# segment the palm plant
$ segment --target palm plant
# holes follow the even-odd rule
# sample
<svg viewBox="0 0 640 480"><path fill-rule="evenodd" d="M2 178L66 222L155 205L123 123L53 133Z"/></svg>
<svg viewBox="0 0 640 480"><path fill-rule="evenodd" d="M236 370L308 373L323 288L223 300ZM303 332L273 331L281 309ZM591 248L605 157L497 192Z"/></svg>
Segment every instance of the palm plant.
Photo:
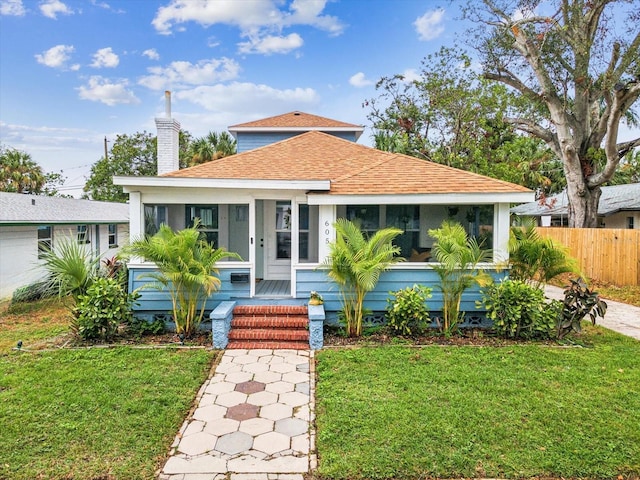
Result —
<svg viewBox="0 0 640 480"><path fill-rule="evenodd" d="M49 249L42 253L43 267L48 275L50 288L53 288L61 297L71 295L75 301L86 292L96 278L99 266L99 258L95 257L85 246L79 244L75 238L69 238L57 242L55 249Z"/></svg>
<svg viewBox="0 0 640 480"><path fill-rule="evenodd" d="M199 222L197 219L193 227L175 232L168 226L163 224L155 235L136 240L124 249L125 253L146 259L156 264L158 271L144 276L155 280L148 285L161 290L168 290L172 301L172 312L177 333L189 337L196 331L203 318L208 297L219 288L221 282L217 276L218 272L215 266L218 261L230 257L240 259L239 255L221 248L216 248L206 241L198 229Z"/></svg>
<svg viewBox="0 0 640 480"><path fill-rule="evenodd" d="M216 132L209 132L206 136L195 139L191 144L190 149L190 154L191 158L190 163L191 166L204 163L231 155L236 154L236 141L229 133L225 132L218 133Z"/></svg>
<svg viewBox="0 0 640 480"><path fill-rule="evenodd" d="M533 221L522 227L512 227L509 242L510 278L524 281L539 289L555 277L564 273L579 273L577 262L574 258L570 256L566 247L553 241L549 238L544 238L540 236Z"/></svg>
<svg viewBox="0 0 640 480"><path fill-rule="evenodd" d="M454 222L446 221L437 229L431 229L428 234L437 240L432 249L432 253L438 262L433 267L441 279L438 287L443 293L443 316L441 328L445 333L452 333L463 319L464 313L459 311L463 292L474 285L485 286L492 282L493 278L480 267L479 263L491 261L492 255L491 250L483 249L475 237L469 237L462 226Z"/></svg>
<svg viewBox="0 0 640 480"><path fill-rule="evenodd" d="M342 218L335 221L336 240L329 245L330 253L323 265L328 269L327 275L335 281L339 288L343 313L348 336L360 336L362 332L362 324L364 309L364 300L367 293L374 289L382 273L390 265L404 259L399 257L400 249L392 243L394 238L403 232L399 229L393 228L386 228L378 231L368 239L356 223Z"/></svg>

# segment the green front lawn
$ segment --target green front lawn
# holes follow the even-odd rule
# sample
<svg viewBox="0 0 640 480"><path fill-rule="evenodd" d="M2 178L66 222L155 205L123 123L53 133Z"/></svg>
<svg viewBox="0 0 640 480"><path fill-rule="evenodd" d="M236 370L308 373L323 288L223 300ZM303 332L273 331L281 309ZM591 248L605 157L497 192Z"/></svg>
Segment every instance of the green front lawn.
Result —
<svg viewBox="0 0 640 480"><path fill-rule="evenodd" d="M139 349L129 347L17 352L11 348L19 338L30 347L42 339L51 338L69 329L60 319L50 319L48 315L40 319L11 315L4 311L0 316L0 344L4 346L0 351L0 479L152 479L156 469L161 466L202 382L206 379L216 353L209 350Z"/></svg>
<svg viewBox="0 0 640 480"><path fill-rule="evenodd" d="M589 328L586 340L593 348L529 345L502 347L439 347L410 348L397 346L320 351L317 355L317 443L319 459L319 479L407 479L477 477L521 478L534 476L595 478L638 477L640 470L640 342L597 328Z"/></svg>

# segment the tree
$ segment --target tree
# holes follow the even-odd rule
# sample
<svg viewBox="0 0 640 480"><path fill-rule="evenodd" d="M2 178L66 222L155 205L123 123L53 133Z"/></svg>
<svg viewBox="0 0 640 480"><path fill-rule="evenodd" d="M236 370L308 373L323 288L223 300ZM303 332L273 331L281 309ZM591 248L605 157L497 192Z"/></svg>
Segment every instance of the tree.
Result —
<svg viewBox="0 0 640 480"><path fill-rule="evenodd" d="M189 166L205 163L216 159L235 154L236 152L236 140L227 132L224 131L219 134L215 132L209 132L206 136L198 138L192 141L188 155L189 159Z"/></svg>
<svg viewBox="0 0 640 480"><path fill-rule="evenodd" d="M117 136L111 148L107 158L103 157L92 165L90 175L84 187L85 196L94 200L111 201L125 203L128 199L128 195L124 193L123 188L113 184L113 175L130 176L152 176L157 174L157 137L145 131L135 133L131 135L123 134ZM179 153L181 166L185 166L191 139L190 133L181 131L179 135L180 147Z"/></svg>
<svg viewBox="0 0 640 480"><path fill-rule="evenodd" d="M240 259L239 255L221 248L215 248L207 242L199 228L199 220L193 226L176 232L164 223L154 236L148 236L135 241L123 249L124 254L133 255L154 262L159 272L150 273L145 276L155 281L150 284L161 290L168 290L172 301L173 318L176 326L176 332L189 337L195 332L203 318L208 297L221 285L217 274L216 263L227 257Z"/></svg>
<svg viewBox="0 0 640 480"><path fill-rule="evenodd" d="M364 300L367 293L375 288L381 274L388 266L401 260L399 247L393 245L393 239L403 232L399 229L393 228L386 228L375 232L370 238L366 237L357 224L341 217L335 222L336 238L329 246L330 252L323 265L328 269L327 275L336 282L340 291L343 314L348 336L360 336L362 332L362 322L364 314Z"/></svg>
<svg viewBox="0 0 640 480"><path fill-rule="evenodd" d="M479 24L472 41L478 50L486 79L509 87L510 91L528 105L528 109L505 116L503 120L518 129L542 140L561 159L566 180L569 205L569 224L573 227L597 227L597 208L601 192L600 186L612 179L623 157L640 143L640 138L618 144L618 133L621 121L638 126L632 107L640 95L640 12L636 2L624 0L531 0L514 3L508 0L484 0L480 2L469 1L464 16ZM614 28L615 17L624 19L625 28Z"/></svg>
<svg viewBox="0 0 640 480"><path fill-rule="evenodd" d="M564 188L561 167L556 157L539 139L517 133L513 126L503 121L503 114L518 108L517 99L503 86L490 83L479 76L469 56L463 51L453 48L444 48L423 60L419 78L409 82L402 74L382 78L376 86L380 93L379 97L365 102L365 106L370 107L369 120L373 123L375 144L378 149L406 154L527 186L544 194L554 193Z"/></svg>
<svg viewBox="0 0 640 480"><path fill-rule="evenodd" d="M480 263L491 261L492 252L482 248L475 237L469 237L463 227L458 223L446 221L437 229L430 229L428 234L436 240L431 251L438 263L433 267L439 276L441 281L437 287L443 292L443 321L440 328L447 334L453 332L464 319L464 312L460 312L462 293L474 285L485 286L492 282L492 277L479 267Z"/></svg>
<svg viewBox="0 0 640 480"><path fill-rule="evenodd" d="M46 181L45 175L41 167L32 159L30 154L8 147L8 148L0 146L0 191L19 193L37 194L41 193Z"/></svg>

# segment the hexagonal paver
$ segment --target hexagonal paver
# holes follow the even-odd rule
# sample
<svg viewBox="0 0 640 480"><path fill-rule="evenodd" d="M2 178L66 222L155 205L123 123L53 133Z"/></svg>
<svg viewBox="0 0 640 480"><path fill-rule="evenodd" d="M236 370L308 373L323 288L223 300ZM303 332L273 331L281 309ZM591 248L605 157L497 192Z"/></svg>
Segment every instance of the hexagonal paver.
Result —
<svg viewBox="0 0 640 480"><path fill-rule="evenodd" d="M216 405L221 405L227 407L231 407L245 402L247 398L247 394L236 391L220 394L216 400Z"/></svg>
<svg viewBox="0 0 640 480"><path fill-rule="evenodd" d="M278 420L275 424L274 431L292 437L300 435L307 432L309 427L308 422L299 419L291 418L283 418L285 419Z"/></svg>
<svg viewBox="0 0 640 480"><path fill-rule="evenodd" d="M253 364L244 365L242 370L246 372L254 373L258 373L268 371L269 367L269 365L268 364L260 363L251 363Z"/></svg>
<svg viewBox="0 0 640 480"><path fill-rule="evenodd" d="M182 438L178 446L179 451L188 455L199 455L214 449L218 438L214 435L203 432L201 432Z"/></svg>
<svg viewBox="0 0 640 480"><path fill-rule="evenodd" d="M310 395L310 383L308 382L304 382L300 383L295 384L295 391L303 394Z"/></svg>
<svg viewBox="0 0 640 480"><path fill-rule="evenodd" d="M237 431L239 426L240 422L236 420L228 418L224 418L211 422L207 423L204 429L205 432L218 436L220 436Z"/></svg>
<svg viewBox="0 0 640 480"><path fill-rule="evenodd" d="M211 383L205 388L205 393L212 394L220 394L229 392L234 391L235 383L226 382L225 380L220 382Z"/></svg>
<svg viewBox="0 0 640 480"><path fill-rule="evenodd" d="M293 408L290 406L278 403L276 404L272 404L265 406L260 409L260 417L265 418L276 421L285 418L292 417Z"/></svg>
<svg viewBox="0 0 640 480"><path fill-rule="evenodd" d="M249 394L260 392L265 390L265 384L261 382L253 381L246 382L240 383L236 385L235 390L242 393Z"/></svg>
<svg viewBox="0 0 640 480"><path fill-rule="evenodd" d="M258 362L258 357L256 356L250 355L247 355L243 356L239 356L235 358L234 358L233 362L237 364L243 364L243 365L247 364L256 363Z"/></svg>
<svg viewBox="0 0 640 480"><path fill-rule="evenodd" d="M284 373L282 377L282 381L284 381L296 384L299 383L309 381L309 374L296 371Z"/></svg>
<svg viewBox="0 0 640 480"><path fill-rule="evenodd" d="M185 437L191 435L195 433L200 433L203 429L206 424L205 422L194 420L189 423L182 434L182 437Z"/></svg>
<svg viewBox="0 0 640 480"><path fill-rule="evenodd" d="M227 411L227 408L217 405L207 405L209 406L199 407L194 411L193 418L197 420L201 420L206 422L216 420L224 417Z"/></svg>
<svg viewBox="0 0 640 480"><path fill-rule="evenodd" d="M308 454L310 449L310 442L309 435L310 434L307 433L291 438L291 448L295 453Z"/></svg>
<svg viewBox="0 0 640 480"><path fill-rule="evenodd" d="M288 382L280 381L266 384L265 390L270 392L277 393L283 393L290 392L294 391L295 385Z"/></svg>
<svg viewBox="0 0 640 480"><path fill-rule="evenodd" d="M263 392L254 393L249 395L247 399L247 403L259 406L265 406L270 404L277 403L278 399L278 395L276 393L263 391Z"/></svg>
<svg viewBox="0 0 640 480"><path fill-rule="evenodd" d="M307 404L309 401L309 396L298 392L289 392L279 395L279 402L290 406L295 407L301 406Z"/></svg>
<svg viewBox="0 0 640 480"><path fill-rule="evenodd" d="M264 372L259 372L254 375L254 380L267 384L279 381L282 379L282 374L276 372L266 371Z"/></svg>
<svg viewBox="0 0 640 480"><path fill-rule="evenodd" d="M274 425L274 421L264 418L254 418L240 422L238 430L254 436L273 431Z"/></svg>
<svg viewBox="0 0 640 480"><path fill-rule="evenodd" d="M225 380L229 382L237 384L238 383L246 382L247 381L252 380L254 374L247 372L235 372L227 374Z"/></svg>
<svg viewBox="0 0 640 480"><path fill-rule="evenodd" d="M273 454L290 448L290 437L287 436L280 433L273 432L269 432L256 437L253 443L253 448L268 454Z"/></svg>
<svg viewBox="0 0 640 480"><path fill-rule="evenodd" d="M297 370L296 369L295 365L283 362L283 363L274 364L270 366L270 371L281 373L293 372Z"/></svg>
<svg viewBox="0 0 640 480"><path fill-rule="evenodd" d="M231 455L232 455L251 449L254 440L252 436L246 433L237 431L220 437L217 441L215 446L215 450Z"/></svg>
<svg viewBox="0 0 640 480"><path fill-rule="evenodd" d="M258 416L259 407L258 406L246 403L238 404L227 409L226 417L231 419L241 421L250 419Z"/></svg>
<svg viewBox="0 0 640 480"><path fill-rule="evenodd" d="M235 372L239 372L243 369L241 364L227 363L223 363L225 364L220 364L216 366L216 372L219 373L225 374Z"/></svg>

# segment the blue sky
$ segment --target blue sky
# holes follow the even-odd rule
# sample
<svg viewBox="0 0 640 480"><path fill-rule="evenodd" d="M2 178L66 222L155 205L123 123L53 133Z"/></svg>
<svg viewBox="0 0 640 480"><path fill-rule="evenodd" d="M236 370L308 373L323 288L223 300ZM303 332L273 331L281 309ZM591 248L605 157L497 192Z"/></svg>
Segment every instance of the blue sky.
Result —
<svg viewBox="0 0 640 480"><path fill-rule="evenodd" d="M461 31L457 10L448 3L435 0L230 0L226 1L166 0L0 0L0 143L28 152L47 171L63 171L69 188L83 185L90 166L104 155L104 139L145 130L155 133L154 117L164 114L164 90L172 90L173 116L194 136L225 130L229 125L297 110L359 124L367 124L363 101L375 95L374 83L382 76L419 70L421 59L444 44L452 44ZM370 144L370 131L366 131L360 143Z"/></svg>

